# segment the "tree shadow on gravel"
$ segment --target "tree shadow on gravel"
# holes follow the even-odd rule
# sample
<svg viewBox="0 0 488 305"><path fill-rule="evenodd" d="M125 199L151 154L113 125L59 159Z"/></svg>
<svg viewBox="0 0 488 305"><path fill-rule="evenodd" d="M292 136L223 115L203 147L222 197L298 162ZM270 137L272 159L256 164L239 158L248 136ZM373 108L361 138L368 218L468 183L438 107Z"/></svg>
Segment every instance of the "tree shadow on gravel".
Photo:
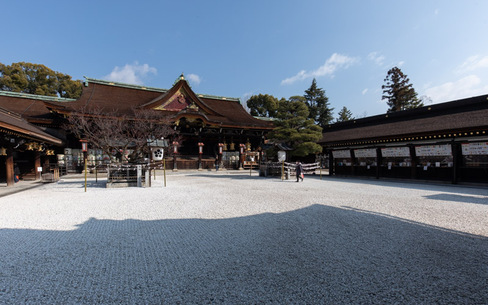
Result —
<svg viewBox="0 0 488 305"><path fill-rule="evenodd" d="M455 193L478 194L481 192L488 196L488 188L481 186L470 186L466 185L442 183L428 182L424 182L412 180L390 179L359 178L330 176L323 176L321 180L325 182L331 181L332 182L341 182L353 184L360 184L376 186L386 186L402 188L435 191L439 191ZM308 178L320 180L320 176L316 175L305 176Z"/></svg>
<svg viewBox="0 0 488 305"><path fill-rule="evenodd" d="M84 188L85 186L85 181L83 180L61 180L57 183L64 186L78 188ZM87 188L106 188L107 181L106 178L101 178L103 179L98 179L98 182L97 182L93 180L87 180Z"/></svg>
<svg viewBox="0 0 488 305"><path fill-rule="evenodd" d="M0 229L0 303L63 304L292 304L480 304L488 302L488 238L451 231L358 210L317 205L313 205L303 209L277 214L269 213L230 219L174 219L150 221L89 219L72 231L12 229Z"/></svg>
<svg viewBox="0 0 488 305"><path fill-rule="evenodd" d="M434 195L424 196L424 198L435 200L446 201L450 201L466 203L472 203L477 204L488 205L488 197L479 197L466 195L452 194L436 194Z"/></svg>
<svg viewBox="0 0 488 305"><path fill-rule="evenodd" d="M263 179L266 177L262 177L257 174L258 173L253 173L253 175L251 175L243 173L244 174L214 174L210 175L200 174L192 174L191 177L208 178L224 179L241 180L250 180Z"/></svg>

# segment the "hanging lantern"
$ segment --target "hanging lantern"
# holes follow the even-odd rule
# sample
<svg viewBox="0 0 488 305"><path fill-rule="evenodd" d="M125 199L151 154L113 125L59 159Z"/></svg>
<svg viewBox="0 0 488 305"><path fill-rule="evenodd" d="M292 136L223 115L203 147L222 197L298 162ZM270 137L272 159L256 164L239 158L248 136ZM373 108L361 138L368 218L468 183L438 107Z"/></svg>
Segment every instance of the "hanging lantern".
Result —
<svg viewBox="0 0 488 305"><path fill-rule="evenodd" d="M163 160L164 154L164 149L161 147L152 147L151 149L152 153L152 157L153 161L159 161Z"/></svg>
<svg viewBox="0 0 488 305"><path fill-rule="evenodd" d="M176 141L173 141L173 150L174 154L177 154L178 152L178 144L180 144Z"/></svg>
<svg viewBox="0 0 488 305"><path fill-rule="evenodd" d="M1 147L0 150L0 156L6 156L7 155L6 148L5 147Z"/></svg>
<svg viewBox="0 0 488 305"><path fill-rule="evenodd" d="M222 143L220 143L218 144L219 148L219 154L222 154L223 152L224 144Z"/></svg>
<svg viewBox="0 0 488 305"><path fill-rule="evenodd" d="M223 151L227 151L227 148L228 146L225 140L224 139L223 147Z"/></svg>
<svg viewBox="0 0 488 305"><path fill-rule="evenodd" d="M200 142L198 143L199 149L199 154L203 154L203 149L204 143Z"/></svg>
<svg viewBox="0 0 488 305"><path fill-rule="evenodd" d="M250 143L248 138L246 145L246 149L247 151L251 151L251 143Z"/></svg>
<svg viewBox="0 0 488 305"><path fill-rule="evenodd" d="M86 140L80 140L82 147L82 152L87 152L88 150L88 141Z"/></svg>

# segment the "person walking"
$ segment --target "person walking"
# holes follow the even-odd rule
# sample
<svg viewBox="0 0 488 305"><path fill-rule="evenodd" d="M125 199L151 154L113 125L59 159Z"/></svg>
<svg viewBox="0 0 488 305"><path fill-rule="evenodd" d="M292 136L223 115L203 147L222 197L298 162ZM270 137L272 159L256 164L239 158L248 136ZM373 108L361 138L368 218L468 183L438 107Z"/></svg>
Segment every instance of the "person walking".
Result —
<svg viewBox="0 0 488 305"><path fill-rule="evenodd" d="M297 161L296 164L296 173L297 181L295 182L299 182L299 180L300 178L302 182L303 180L303 167L301 163L299 162L301 161Z"/></svg>

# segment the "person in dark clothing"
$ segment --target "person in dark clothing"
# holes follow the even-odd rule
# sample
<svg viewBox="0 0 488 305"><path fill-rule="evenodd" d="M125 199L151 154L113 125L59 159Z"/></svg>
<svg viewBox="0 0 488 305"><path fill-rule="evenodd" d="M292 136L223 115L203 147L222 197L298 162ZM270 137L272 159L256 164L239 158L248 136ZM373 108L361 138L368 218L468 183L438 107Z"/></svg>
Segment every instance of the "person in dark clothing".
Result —
<svg viewBox="0 0 488 305"><path fill-rule="evenodd" d="M302 164L298 161L296 163L296 173L297 181L295 182L299 182L299 180L300 178L303 182L303 168Z"/></svg>

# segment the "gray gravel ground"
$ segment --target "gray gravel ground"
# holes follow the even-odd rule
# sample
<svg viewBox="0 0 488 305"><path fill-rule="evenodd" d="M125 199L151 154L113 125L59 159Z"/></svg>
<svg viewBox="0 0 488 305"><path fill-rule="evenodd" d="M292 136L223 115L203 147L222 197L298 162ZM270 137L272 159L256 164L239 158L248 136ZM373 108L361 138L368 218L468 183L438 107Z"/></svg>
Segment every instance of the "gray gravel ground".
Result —
<svg viewBox="0 0 488 305"><path fill-rule="evenodd" d="M102 182L89 181L88 192L84 193L83 180L68 180L0 198L0 304L488 304L488 189L349 179L306 177L304 183L226 173L193 172L170 174L166 189L161 186L162 178L158 177L152 188L105 189Z"/></svg>

